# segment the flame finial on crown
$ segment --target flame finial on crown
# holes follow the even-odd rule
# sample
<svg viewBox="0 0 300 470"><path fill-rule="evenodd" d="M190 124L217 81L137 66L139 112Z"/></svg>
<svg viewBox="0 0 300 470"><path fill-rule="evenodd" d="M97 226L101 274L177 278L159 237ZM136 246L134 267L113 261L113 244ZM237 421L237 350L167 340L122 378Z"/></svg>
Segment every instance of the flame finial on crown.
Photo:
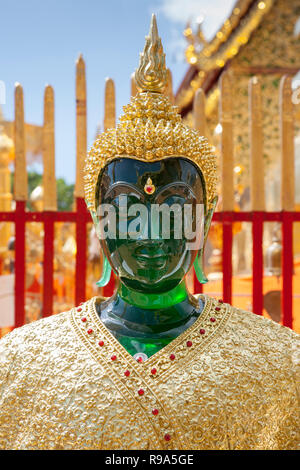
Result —
<svg viewBox="0 0 300 470"><path fill-rule="evenodd" d="M159 92L162 93L166 87L167 81L167 71L165 63L165 56L160 38L158 34L156 19L155 15L153 13L151 20L150 31L148 36L145 37L146 41L143 53L140 53L140 59L139 66L136 70L135 75L135 80L138 87L141 91Z"/></svg>

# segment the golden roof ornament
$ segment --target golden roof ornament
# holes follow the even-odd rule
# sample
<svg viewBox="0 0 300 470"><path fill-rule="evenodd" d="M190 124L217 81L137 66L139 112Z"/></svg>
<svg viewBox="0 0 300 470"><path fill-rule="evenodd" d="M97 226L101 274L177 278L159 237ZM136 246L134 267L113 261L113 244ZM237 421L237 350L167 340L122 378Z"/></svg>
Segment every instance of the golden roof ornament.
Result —
<svg viewBox="0 0 300 470"><path fill-rule="evenodd" d="M107 130L98 136L87 156L84 172L86 202L89 209L95 212L96 208L95 193L99 174L106 164L120 157L129 158L151 162L173 157L183 157L193 162L201 171L205 181L208 205L210 209L212 201L216 194L216 158L206 138L201 136L199 132L184 125L177 107L172 105L169 99L163 92L167 82L167 70L165 64L165 57L157 29L155 16L153 14L151 22L150 32L146 39L144 51L140 57L140 63L135 75L135 79L140 90L131 100L129 104L123 107L124 112L115 128Z"/></svg>

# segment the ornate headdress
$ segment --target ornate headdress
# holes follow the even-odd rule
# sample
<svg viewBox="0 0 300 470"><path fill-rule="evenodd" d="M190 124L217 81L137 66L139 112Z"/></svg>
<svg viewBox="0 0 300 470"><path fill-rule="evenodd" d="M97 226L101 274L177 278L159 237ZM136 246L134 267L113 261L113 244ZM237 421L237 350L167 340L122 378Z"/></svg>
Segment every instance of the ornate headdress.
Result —
<svg viewBox="0 0 300 470"><path fill-rule="evenodd" d="M141 53L139 66L135 73L135 79L139 92L131 101L129 105L123 107L124 111L116 128L107 130L99 136L88 153L84 173L86 202L89 209L95 210L95 190L100 170L109 162L121 156L150 162L157 161L167 158L180 156L189 159L199 167L205 179L208 203L208 207L216 194L216 158L207 140L196 131L184 125L179 114L177 106L172 106L168 97L163 94L167 81L167 72L161 40L158 35L156 20L154 14L152 17L149 36L146 37L146 42L143 53Z"/></svg>

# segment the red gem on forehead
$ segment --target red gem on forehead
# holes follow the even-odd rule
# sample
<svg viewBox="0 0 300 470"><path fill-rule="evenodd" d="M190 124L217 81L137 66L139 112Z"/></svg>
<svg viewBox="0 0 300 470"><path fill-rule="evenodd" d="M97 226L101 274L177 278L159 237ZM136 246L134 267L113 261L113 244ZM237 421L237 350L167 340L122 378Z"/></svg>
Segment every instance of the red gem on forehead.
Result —
<svg viewBox="0 0 300 470"><path fill-rule="evenodd" d="M147 186L146 189L147 192L150 193L153 191L153 187L149 186Z"/></svg>
<svg viewBox="0 0 300 470"><path fill-rule="evenodd" d="M186 345L187 343L187 347L191 347L192 345L192 341L187 341Z"/></svg>
<svg viewBox="0 0 300 470"><path fill-rule="evenodd" d="M156 368L152 368L151 370L151 374L155 375L157 373L157 369Z"/></svg>
<svg viewBox="0 0 300 470"><path fill-rule="evenodd" d="M174 360L175 359L175 355L173 354L171 354L170 357L171 360Z"/></svg>
<svg viewBox="0 0 300 470"><path fill-rule="evenodd" d="M211 317L210 320L211 322L215 322L217 320L213 317Z"/></svg>
<svg viewBox="0 0 300 470"><path fill-rule="evenodd" d="M200 334L203 334L201 335L205 334L205 329L200 329Z"/></svg>
<svg viewBox="0 0 300 470"><path fill-rule="evenodd" d="M93 333L93 329L88 329L87 332L88 334L92 334Z"/></svg>
<svg viewBox="0 0 300 470"><path fill-rule="evenodd" d="M144 393L144 390L143 389L139 389L138 392L138 393L141 397Z"/></svg>
<svg viewBox="0 0 300 470"><path fill-rule="evenodd" d="M124 374L127 378L130 374L130 371L128 370L127 369L124 373Z"/></svg>
<svg viewBox="0 0 300 470"><path fill-rule="evenodd" d="M152 412L152 414L156 416L159 412L158 409L153 409Z"/></svg>
<svg viewBox="0 0 300 470"><path fill-rule="evenodd" d="M86 322L87 320L86 316L85 318L84 316L81 320L82 322Z"/></svg>
<svg viewBox="0 0 300 470"><path fill-rule="evenodd" d="M112 361L116 360L117 356L116 358L116 355L112 355L111 358Z"/></svg>
<svg viewBox="0 0 300 470"><path fill-rule="evenodd" d="M102 346L100 347L104 346L104 342L102 339L100 342L99 340L99 344L98 342L99 346Z"/></svg>
<svg viewBox="0 0 300 470"><path fill-rule="evenodd" d="M170 441L171 437L169 434L165 434L164 438L166 441Z"/></svg>

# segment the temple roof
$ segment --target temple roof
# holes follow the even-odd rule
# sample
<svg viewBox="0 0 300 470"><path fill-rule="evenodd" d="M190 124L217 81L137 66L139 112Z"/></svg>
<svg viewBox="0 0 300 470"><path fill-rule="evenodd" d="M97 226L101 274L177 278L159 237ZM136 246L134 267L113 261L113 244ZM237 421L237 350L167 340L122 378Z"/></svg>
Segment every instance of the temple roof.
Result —
<svg viewBox="0 0 300 470"><path fill-rule="evenodd" d="M192 65L197 65L199 69L207 71L217 67L223 68L227 61L236 55L241 47L248 42L251 34L258 26L267 12L269 11L275 0L237 0L231 13L222 26L217 32L212 40L207 43L198 53L194 45L190 44L186 51L187 61Z"/></svg>
<svg viewBox="0 0 300 470"><path fill-rule="evenodd" d="M201 86L206 92L210 89L230 60L236 56L240 50L249 40L253 32L258 28L266 14L271 10L275 0L237 0L229 16L215 35L200 51L197 51L197 47L192 41L192 32L190 28L187 28L184 33L190 43L186 50L186 57L190 67L182 81L176 94L176 104L182 109L190 105L196 90Z"/></svg>

